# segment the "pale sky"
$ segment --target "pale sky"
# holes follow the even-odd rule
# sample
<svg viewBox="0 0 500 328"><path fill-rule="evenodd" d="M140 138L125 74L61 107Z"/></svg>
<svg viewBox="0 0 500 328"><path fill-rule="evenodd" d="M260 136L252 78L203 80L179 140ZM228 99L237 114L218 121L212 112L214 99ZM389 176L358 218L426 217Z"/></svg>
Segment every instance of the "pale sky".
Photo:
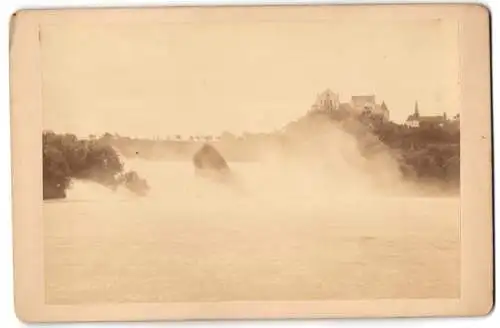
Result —
<svg viewBox="0 0 500 328"><path fill-rule="evenodd" d="M378 102L386 101L392 120L402 122L412 112L417 99L422 114L440 114L445 111L452 115L459 111L457 23L452 20L372 21L344 21L207 23L121 24L83 24L42 26L42 61L44 128L81 135L111 133L133 136L164 136L176 134L218 134L226 130L234 133L268 131L278 128L307 112L318 94L327 88L339 93L342 101L348 101L353 94L375 94Z"/></svg>

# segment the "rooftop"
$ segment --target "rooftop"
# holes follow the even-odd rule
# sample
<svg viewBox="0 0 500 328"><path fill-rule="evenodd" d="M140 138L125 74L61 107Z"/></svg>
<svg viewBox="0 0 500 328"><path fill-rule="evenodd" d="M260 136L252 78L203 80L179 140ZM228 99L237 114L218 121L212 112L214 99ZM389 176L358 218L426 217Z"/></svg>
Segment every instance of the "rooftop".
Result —
<svg viewBox="0 0 500 328"><path fill-rule="evenodd" d="M359 105L363 105L367 103L375 103L375 95L357 95L351 97L351 101L355 104Z"/></svg>
<svg viewBox="0 0 500 328"><path fill-rule="evenodd" d="M413 120L421 122L428 122L430 123L435 122L437 123L446 121L446 119L443 115L425 116L418 116L414 114L412 114L408 116L407 121L413 121Z"/></svg>
<svg viewBox="0 0 500 328"><path fill-rule="evenodd" d="M351 97L352 100L373 100L375 99L375 95L356 95Z"/></svg>

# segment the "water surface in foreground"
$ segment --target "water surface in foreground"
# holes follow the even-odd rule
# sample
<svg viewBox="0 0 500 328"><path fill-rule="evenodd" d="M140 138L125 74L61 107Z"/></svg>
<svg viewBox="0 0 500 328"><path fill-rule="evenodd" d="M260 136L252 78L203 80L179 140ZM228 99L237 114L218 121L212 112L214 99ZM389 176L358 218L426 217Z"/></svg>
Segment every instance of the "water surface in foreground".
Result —
<svg viewBox="0 0 500 328"><path fill-rule="evenodd" d="M459 198L428 198L378 194L359 185L343 184L337 176L335 190L318 179L291 179L289 174L281 174L250 164L233 165L242 185L232 189L197 181L189 164L134 161L129 164L150 182L152 188L149 197L137 198L123 191L114 193L93 184L76 182L67 200L44 202L46 295L48 303L151 302L265 300L302 300L400 298L452 298L460 295Z"/></svg>

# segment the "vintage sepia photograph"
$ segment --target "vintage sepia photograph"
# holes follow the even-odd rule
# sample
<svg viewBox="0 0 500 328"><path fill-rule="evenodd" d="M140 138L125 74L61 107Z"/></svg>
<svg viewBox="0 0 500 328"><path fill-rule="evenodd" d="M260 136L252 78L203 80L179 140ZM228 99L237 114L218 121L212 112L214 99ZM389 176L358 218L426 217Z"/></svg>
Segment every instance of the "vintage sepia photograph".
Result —
<svg viewBox="0 0 500 328"><path fill-rule="evenodd" d="M461 300L462 294L461 193L461 118L464 108L460 21L456 15L408 15L375 14L369 8L354 16L343 15L343 9L334 6L309 11L295 7L281 15L279 7L226 9L158 8L149 19L136 19L142 12L89 13L47 16L36 23L40 93L40 153L43 296L45 304L70 306L103 304L416 300ZM487 114L490 108L474 108Z"/></svg>

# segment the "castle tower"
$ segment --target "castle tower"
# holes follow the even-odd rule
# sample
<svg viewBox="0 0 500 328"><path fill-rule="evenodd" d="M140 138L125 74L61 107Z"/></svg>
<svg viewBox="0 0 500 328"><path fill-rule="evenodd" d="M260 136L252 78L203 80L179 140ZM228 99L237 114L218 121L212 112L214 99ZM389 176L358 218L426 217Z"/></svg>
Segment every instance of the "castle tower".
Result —
<svg viewBox="0 0 500 328"><path fill-rule="evenodd" d="M311 110L314 111L318 111L323 112L330 113L338 109L340 105L339 95L335 93L334 94L331 90L327 89L317 96L316 103L312 106Z"/></svg>
<svg viewBox="0 0 500 328"><path fill-rule="evenodd" d="M381 108L383 111L388 111L387 105L386 105L385 101L382 101Z"/></svg>
<svg viewBox="0 0 500 328"><path fill-rule="evenodd" d="M382 103L380 107L381 107L382 113L384 120L388 121L389 119L389 111L385 102L386 101L382 101Z"/></svg>

